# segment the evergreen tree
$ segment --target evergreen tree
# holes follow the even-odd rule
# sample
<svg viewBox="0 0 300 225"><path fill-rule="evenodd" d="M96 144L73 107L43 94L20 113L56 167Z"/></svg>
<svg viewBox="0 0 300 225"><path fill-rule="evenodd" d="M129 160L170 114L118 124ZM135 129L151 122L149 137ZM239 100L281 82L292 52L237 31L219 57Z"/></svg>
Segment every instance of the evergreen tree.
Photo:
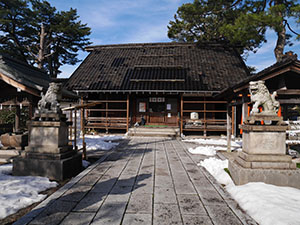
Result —
<svg viewBox="0 0 300 225"><path fill-rule="evenodd" d="M74 65L79 61L77 52L84 49L84 47L90 44L88 37L90 33L90 29L86 24L82 24L77 13L76 9L71 9L67 11L57 11L55 7L51 6L49 2L37 0L0 0L0 52L7 53L30 64L35 65L46 70L52 77L56 77L60 73L59 69L61 65L66 64Z"/></svg>
<svg viewBox="0 0 300 225"><path fill-rule="evenodd" d="M265 35L267 28L274 30L277 35L277 43L274 51L277 62L282 58L284 50L284 46L288 44L292 44L290 41L291 35L287 34L285 29L290 29L293 33L298 35L298 40L300 35L293 31L287 20L292 17L299 19L300 11L300 4L295 0L195 0L191 3L183 4L178 10L174 17L174 21L170 21L168 28L168 37L177 41L221 41L226 42L233 46L237 47L240 51L240 53L244 53L248 51L256 51L263 43L267 41Z"/></svg>

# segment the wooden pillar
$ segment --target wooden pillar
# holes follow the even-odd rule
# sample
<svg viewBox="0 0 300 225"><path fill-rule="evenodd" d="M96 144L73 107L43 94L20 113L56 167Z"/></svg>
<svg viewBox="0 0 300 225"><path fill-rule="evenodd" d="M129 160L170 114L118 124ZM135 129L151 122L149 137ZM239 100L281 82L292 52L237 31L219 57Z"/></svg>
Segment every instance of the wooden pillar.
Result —
<svg viewBox="0 0 300 225"><path fill-rule="evenodd" d="M76 151L77 149L77 110L75 107L74 113L75 111L74 118L74 147Z"/></svg>
<svg viewBox="0 0 300 225"><path fill-rule="evenodd" d="M230 108L228 105L227 110L227 152L231 152L231 137L232 133L231 122L232 119L230 113Z"/></svg>
<svg viewBox="0 0 300 225"><path fill-rule="evenodd" d="M204 116L203 114L204 118L204 133L203 134L205 138L207 135L207 128L206 113L206 97L204 94L204 111L203 109L204 113Z"/></svg>
<svg viewBox="0 0 300 225"><path fill-rule="evenodd" d="M15 132L18 132L20 129L20 114L21 116L20 110L20 106L16 104L15 108L16 107L15 122Z"/></svg>
<svg viewBox="0 0 300 225"><path fill-rule="evenodd" d="M106 133L108 133L108 99L106 94L106 107L105 105L106 111L105 109L106 116L105 114L106 120Z"/></svg>
<svg viewBox="0 0 300 225"><path fill-rule="evenodd" d="M234 128L235 124L234 125L235 118L234 120L235 116L235 107L233 106L231 107L232 113L231 119L232 121L232 135L235 135L234 129L235 130Z"/></svg>
<svg viewBox="0 0 300 225"><path fill-rule="evenodd" d="M72 139L73 129L73 110L71 109L69 113L70 120L71 124L69 127L69 135L72 140L73 138ZM71 103L70 106L71 108Z"/></svg>
<svg viewBox="0 0 300 225"><path fill-rule="evenodd" d="M248 117L248 103L244 102L242 106L242 120L245 121L245 118Z"/></svg>
<svg viewBox="0 0 300 225"><path fill-rule="evenodd" d="M127 94L127 98L126 105L127 109L126 107L127 110L126 111L126 132L128 132L129 128L129 94Z"/></svg>
<svg viewBox="0 0 300 225"><path fill-rule="evenodd" d="M82 139L83 153L82 157L84 158L82 159L86 159L86 150L85 135L85 131L84 124L85 126L84 122L85 124L84 117L84 110L83 106L84 102L83 101L83 97L81 97L81 125Z"/></svg>
<svg viewBox="0 0 300 225"><path fill-rule="evenodd" d="M29 104L28 109L29 119L31 120L33 116L33 100L31 96L30 96L29 100Z"/></svg>
<svg viewBox="0 0 300 225"><path fill-rule="evenodd" d="M183 132L183 94L181 94L180 110L180 134L184 133Z"/></svg>

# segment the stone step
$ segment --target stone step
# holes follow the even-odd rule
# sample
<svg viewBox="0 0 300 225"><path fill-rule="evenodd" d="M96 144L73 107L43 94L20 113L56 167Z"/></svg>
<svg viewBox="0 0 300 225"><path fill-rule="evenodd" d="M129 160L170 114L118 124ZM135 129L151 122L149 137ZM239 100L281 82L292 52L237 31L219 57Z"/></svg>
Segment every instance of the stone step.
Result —
<svg viewBox="0 0 300 225"><path fill-rule="evenodd" d="M0 159L3 155L6 156L16 156L20 155L20 151L16 150L0 150Z"/></svg>
<svg viewBox="0 0 300 225"><path fill-rule="evenodd" d="M15 156L11 157L13 156L7 155L1 155L0 158L0 163L12 163L13 159Z"/></svg>
<svg viewBox="0 0 300 225"><path fill-rule="evenodd" d="M149 132L147 131L156 132L178 132L179 134L179 128L150 128L142 127L139 127L135 128L129 128L129 131L134 131Z"/></svg>
<svg viewBox="0 0 300 225"><path fill-rule="evenodd" d="M147 137L151 136L156 137L174 137L179 136L176 133L172 132L166 132L162 133L156 132L139 132L133 133L135 132L129 132L128 135L131 136L143 136Z"/></svg>

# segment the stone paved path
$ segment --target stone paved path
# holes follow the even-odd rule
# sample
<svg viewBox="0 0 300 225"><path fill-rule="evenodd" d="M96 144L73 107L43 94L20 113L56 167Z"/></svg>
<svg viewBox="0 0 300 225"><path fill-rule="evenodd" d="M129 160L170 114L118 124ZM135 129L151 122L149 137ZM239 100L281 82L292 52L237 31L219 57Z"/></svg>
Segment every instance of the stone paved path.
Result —
<svg viewBox="0 0 300 225"><path fill-rule="evenodd" d="M206 170L196 165L203 156L189 154L187 149L190 145L179 140L147 138L132 138L127 140L117 149L106 154L98 161L80 174L26 215L14 224L62 224L66 225L89 224L95 225L102 224L108 225L112 224L137 225L203 224L207 225L212 224L228 225L247 224L256 224L251 218L240 210L236 203L210 175Z"/></svg>

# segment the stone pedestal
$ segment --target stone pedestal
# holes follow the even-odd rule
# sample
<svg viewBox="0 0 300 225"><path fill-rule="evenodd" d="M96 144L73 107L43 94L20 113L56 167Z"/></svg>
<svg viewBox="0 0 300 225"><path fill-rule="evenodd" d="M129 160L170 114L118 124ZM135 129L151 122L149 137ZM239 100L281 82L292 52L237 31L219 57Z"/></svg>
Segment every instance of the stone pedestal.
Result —
<svg viewBox="0 0 300 225"><path fill-rule="evenodd" d="M82 169L82 156L73 150L73 146L68 144L68 125L63 114L61 116L56 114L45 114L44 116L40 115L35 115L34 120L29 122L29 144L18 158L14 159L13 164L13 175L22 176L28 175L39 176L44 176L54 180L60 181L78 174Z"/></svg>
<svg viewBox="0 0 300 225"><path fill-rule="evenodd" d="M250 182L264 182L270 184L281 186L290 186L300 188L300 170L296 168L296 164L292 160L291 156L286 155L286 145L285 145L287 125L283 124L282 119L275 116L253 116L246 119L244 124L239 127L243 130L243 149L233 161L229 162L229 170L235 184L240 185ZM266 125L267 123L271 125Z"/></svg>

